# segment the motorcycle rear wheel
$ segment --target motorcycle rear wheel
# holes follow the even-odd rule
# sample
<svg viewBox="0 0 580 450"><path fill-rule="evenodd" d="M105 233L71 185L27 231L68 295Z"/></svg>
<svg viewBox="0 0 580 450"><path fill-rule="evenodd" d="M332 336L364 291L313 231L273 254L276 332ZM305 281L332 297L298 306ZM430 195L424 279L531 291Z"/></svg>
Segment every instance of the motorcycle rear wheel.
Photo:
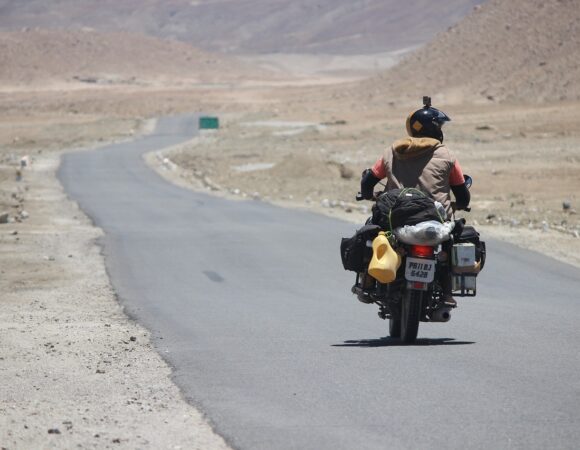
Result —
<svg viewBox="0 0 580 450"><path fill-rule="evenodd" d="M401 310L400 330L402 343L413 343L416 339L418 331L420 320L422 303L423 291L411 290L406 290L403 296Z"/></svg>
<svg viewBox="0 0 580 450"><path fill-rule="evenodd" d="M389 333L390 337L395 338L400 338L401 334L401 321L400 319L390 318L389 323Z"/></svg>

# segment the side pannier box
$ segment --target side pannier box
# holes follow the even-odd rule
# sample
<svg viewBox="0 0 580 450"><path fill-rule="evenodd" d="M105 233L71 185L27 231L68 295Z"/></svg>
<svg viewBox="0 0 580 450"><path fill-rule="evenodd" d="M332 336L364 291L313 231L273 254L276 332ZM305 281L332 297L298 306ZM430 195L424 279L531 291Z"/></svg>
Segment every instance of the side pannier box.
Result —
<svg viewBox="0 0 580 450"><path fill-rule="evenodd" d="M485 260L485 243L479 240L479 234L471 227L467 227L452 248L451 259L453 276L452 277L452 287L453 295L464 297L472 297L476 295L476 280L477 276L483 267Z"/></svg>
<svg viewBox="0 0 580 450"><path fill-rule="evenodd" d="M453 245L452 252L452 264L454 269L464 270L468 270L476 265L476 246L472 243L459 243Z"/></svg>
<svg viewBox="0 0 580 450"><path fill-rule="evenodd" d="M459 243L453 245L451 258L453 275L452 280L452 290L454 295L461 296L476 296L476 279L480 266L476 260L476 246L472 243Z"/></svg>

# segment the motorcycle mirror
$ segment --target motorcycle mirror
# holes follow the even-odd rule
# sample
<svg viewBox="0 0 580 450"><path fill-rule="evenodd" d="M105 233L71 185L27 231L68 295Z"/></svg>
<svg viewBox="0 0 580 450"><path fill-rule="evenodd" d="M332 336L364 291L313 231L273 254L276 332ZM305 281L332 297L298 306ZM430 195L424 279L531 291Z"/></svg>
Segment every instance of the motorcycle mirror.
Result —
<svg viewBox="0 0 580 450"><path fill-rule="evenodd" d="M472 177L468 175L464 175L465 185L468 188L466 189L470 189L472 185L473 181Z"/></svg>

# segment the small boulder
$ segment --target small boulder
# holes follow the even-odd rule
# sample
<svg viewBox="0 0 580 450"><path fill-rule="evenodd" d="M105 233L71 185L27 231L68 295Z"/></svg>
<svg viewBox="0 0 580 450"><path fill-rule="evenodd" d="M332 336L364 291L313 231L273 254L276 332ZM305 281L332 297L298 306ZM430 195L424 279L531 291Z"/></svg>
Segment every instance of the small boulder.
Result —
<svg viewBox="0 0 580 450"><path fill-rule="evenodd" d="M570 210L571 206L571 202L567 200L565 200L564 202L563 200L562 207L564 211L566 211Z"/></svg>
<svg viewBox="0 0 580 450"><path fill-rule="evenodd" d="M342 179L346 179L349 180L353 178L354 176L354 172L351 168L346 166L343 164L341 164L340 167L340 175Z"/></svg>

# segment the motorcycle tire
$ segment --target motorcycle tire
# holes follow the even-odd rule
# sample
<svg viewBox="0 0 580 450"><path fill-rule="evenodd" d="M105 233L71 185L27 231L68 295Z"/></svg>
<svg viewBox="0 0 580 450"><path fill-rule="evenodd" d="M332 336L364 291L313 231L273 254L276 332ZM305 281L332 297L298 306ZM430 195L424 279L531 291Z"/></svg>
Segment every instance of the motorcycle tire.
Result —
<svg viewBox="0 0 580 450"><path fill-rule="evenodd" d="M400 319L390 318L389 323L389 333L390 337L395 338L400 338L401 334L401 321Z"/></svg>
<svg viewBox="0 0 580 450"><path fill-rule="evenodd" d="M416 339L418 332L421 314L423 291L410 290L406 290L403 296L401 308L401 323L400 321L401 339L403 343L413 343Z"/></svg>

